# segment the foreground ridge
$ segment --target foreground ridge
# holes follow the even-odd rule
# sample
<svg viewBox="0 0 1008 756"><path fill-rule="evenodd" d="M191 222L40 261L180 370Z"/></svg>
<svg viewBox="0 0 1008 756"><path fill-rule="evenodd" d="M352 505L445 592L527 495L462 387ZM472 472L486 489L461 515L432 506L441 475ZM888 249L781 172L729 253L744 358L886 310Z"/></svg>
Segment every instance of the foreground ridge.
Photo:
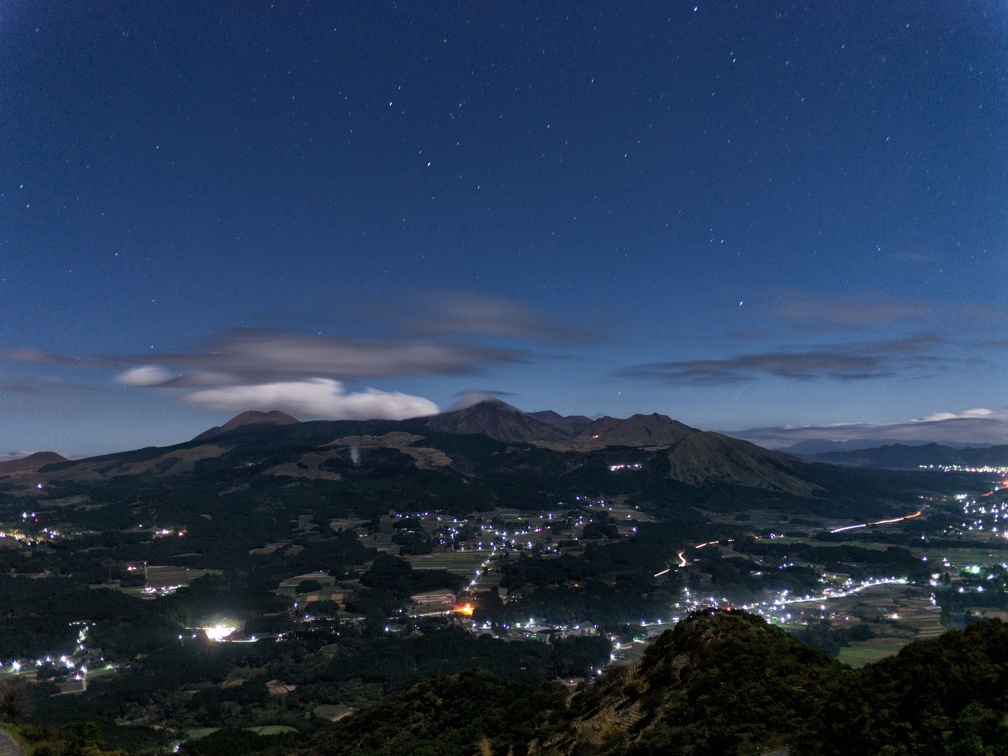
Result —
<svg viewBox="0 0 1008 756"><path fill-rule="evenodd" d="M616 668L569 696L556 684L533 686L475 671L421 680L395 693L314 741L310 753L334 754L425 752L460 753L474 752L550 754L739 753L1001 753L1008 738L1005 716L1008 704L1008 625L995 620L908 645L900 654L856 671L805 645L756 616L737 611L711 610L695 613L663 634L635 665Z"/></svg>

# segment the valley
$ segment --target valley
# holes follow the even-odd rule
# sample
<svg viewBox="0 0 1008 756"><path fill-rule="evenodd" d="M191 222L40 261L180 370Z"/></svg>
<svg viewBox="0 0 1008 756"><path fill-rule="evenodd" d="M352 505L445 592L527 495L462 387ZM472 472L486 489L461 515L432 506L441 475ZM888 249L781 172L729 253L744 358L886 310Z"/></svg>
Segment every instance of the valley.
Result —
<svg viewBox="0 0 1008 756"><path fill-rule="evenodd" d="M257 417L208 432L185 444L84 460L44 459L0 468L0 597L0 682L15 689L25 713L56 728L84 718L102 728L104 742L151 753L177 745L193 753L217 731L257 732L261 742L307 742L417 678L479 668L531 686L560 680L573 689L622 667L635 669L655 639L685 619L714 609L749 612L856 668L886 657L907 645L986 618L1006 616L1008 575L1001 518L1008 501L996 471L862 470L813 464L656 417L603 423L618 445L602 445L575 422L551 425L498 402L430 420L298 423Z"/></svg>

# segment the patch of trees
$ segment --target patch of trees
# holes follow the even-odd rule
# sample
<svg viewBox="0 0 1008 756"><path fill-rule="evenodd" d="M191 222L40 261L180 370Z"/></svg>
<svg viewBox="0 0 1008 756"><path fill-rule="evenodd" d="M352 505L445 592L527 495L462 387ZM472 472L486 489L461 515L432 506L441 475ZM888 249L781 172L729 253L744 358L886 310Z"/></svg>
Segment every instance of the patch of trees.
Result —
<svg viewBox="0 0 1008 756"><path fill-rule="evenodd" d="M480 751L498 753L526 753L528 743L547 728L549 713L563 707L566 695L561 685L551 684L529 685L475 670L449 676L422 680L392 695L376 706L349 719L315 738L311 748L317 753L325 756L360 753L390 754L411 753L436 753L445 756L466 756Z"/></svg>
<svg viewBox="0 0 1008 756"><path fill-rule="evenodd" d="M882 549L863 548L855 545L821 546L811 542L782 543L767 539L744 538L736 540L734 547L736 551L755 556L770 556L777 560L784 560L822 565L828 570L849 573L856 580L872 576L889 575L911 579L928 580L932 569L904 547L892 546Z"/></svg>
<svg viewBox="0 0 1008 756"><path fill-rule="evenodd" d="M874 637L874 632L869 626L863 623L856 624L852 627L836 626L826 618L810 622L799 631L794 634L797 639L803 643L814 648L822 650L834 657L839 654L841 647L848 646L853 642L861 642L869 640Z"/></svg>
<svg viewBox="0 0 1008 756"><path fill-rule="evenodd" d="M414 594L443 589L456 593L466 584L464 578L443 570L414 570L407 561L393 555L379 554L374 560L370 569L360 577L360 583L367 590L362 590L346 603L347 611L365 615L373 627L384 626L386 618L398 612L406 601Z"/></svg>

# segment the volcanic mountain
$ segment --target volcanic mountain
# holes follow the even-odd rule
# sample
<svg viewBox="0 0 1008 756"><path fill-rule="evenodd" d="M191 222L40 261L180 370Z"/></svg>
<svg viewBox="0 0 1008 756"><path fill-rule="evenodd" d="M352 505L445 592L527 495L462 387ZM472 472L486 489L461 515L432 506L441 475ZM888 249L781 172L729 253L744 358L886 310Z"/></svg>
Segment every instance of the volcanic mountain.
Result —
<svg viewBox="0 0 1008 756"><path fill-rule="evenodd" d="M664 415L655 413L650 415L636 414L626 419L620 419L607 416L593 422L582 430L572 441L577 448L599 448L607 446L626 446L653 449L667 448L681 441L688 436L699 431Z"/></svg>
<svg viewBox="0 0 1008 756"><path fill-rule="evenodd" d="M206 440L229 432L239 427L262 424L285 425L298 424L299 420L287 414L277 410L268 412L254 411L246 411L236 416L223 425L213 427L196 436L193 440Z"/></svg>
<svg viewBox="0 0 1008 756"><path fill-rule="evenodd" d="M481 434L500 441L545 446L563 446L569 443L571 432L559 424L543 421L500 400L492 399L480 402L464 409L443 413L424 419L421 425L436 431L461 434Z"/></svg>
<svg viewBox="0 0 1008 756"><path fill-rule="evenodd" d="M713 482L769 490L801 496L811 496L821 487L803 478L800 468L805 466L798 459L765 449L749 442L736 439L713 432L695 432L686 436L667 453L671 478L698 488Z"/></svg>
<svg viewBox="0 0 1008 756"><path fill-rule="evenodd" d="M7 481L28 487L60 481L101 482L124 476L166 479L198 475L199 484L232 491L238 478L241 485L272 485L273 479L325 480L330 487L357 495L361 476L368 477L373 496L438 508L450 503L482 497L485 506L519 500L525 505L560 500L575 490L593 489L603 494L635 485L639 495L664 500L716 503L770 499L796 506L798 501L819 501L829 492L834 507L842 496L846 509L870 507L895 486L909 483L886 476L886 482L869 473L807 462L720 434L696 430L660 414L636 415L625 420L604 417L576 433L551 417L550 423L496 399L456 411L406 420L328 421L299 422L281 412L248 412L187 442L164 448L152 447L78 460L60 461L53 457L5 464L44 464L38 472L6 472ZM611 476L609 465L628 462L639 464L639 477ZM361 461L354 462L354 446ZM464 497L458 486L467 485Z"/></svg>

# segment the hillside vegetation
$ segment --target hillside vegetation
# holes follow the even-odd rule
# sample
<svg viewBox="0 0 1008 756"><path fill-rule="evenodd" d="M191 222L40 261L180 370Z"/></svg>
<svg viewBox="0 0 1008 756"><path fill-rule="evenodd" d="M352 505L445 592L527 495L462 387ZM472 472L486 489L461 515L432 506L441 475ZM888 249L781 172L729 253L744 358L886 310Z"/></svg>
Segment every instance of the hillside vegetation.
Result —
<svg viewBox="0 0 1008 756"><path fill-rule="evenodd" d="M635 667L617 668L567 697L554 685L532 686L474 672L419 681L318 737L309 752L319 754L488 753L503 754L757 754L777 751L798 754L1008 754L1008 625L998 622L983 623L909 646L898 655L859 670L847 667L750 614L713 611L696 614L659 638Z"/></svg>

